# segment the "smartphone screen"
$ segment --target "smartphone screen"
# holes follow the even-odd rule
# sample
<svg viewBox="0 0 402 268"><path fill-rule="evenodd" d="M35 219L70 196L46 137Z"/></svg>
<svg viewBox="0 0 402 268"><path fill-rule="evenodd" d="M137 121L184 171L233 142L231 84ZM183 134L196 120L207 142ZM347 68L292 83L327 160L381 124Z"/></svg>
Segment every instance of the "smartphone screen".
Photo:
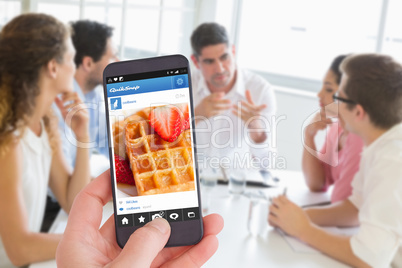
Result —
<svg viewBox="0 0 402 268"><path fill-rule="evenodd" d="M105 101L108 119L108 129L110 149L111 173L113 189L117 242L123 247L132 232L156 218L163 217L170 223L172 230L167 246L191 245L196 243L202 238L202 218L200 212L199 183L197 173L196 157L194 144L195 140L192 121L193 113L190 76L187 58L177 55L150 59L113 63L106 68L104 74Z"/></svg>

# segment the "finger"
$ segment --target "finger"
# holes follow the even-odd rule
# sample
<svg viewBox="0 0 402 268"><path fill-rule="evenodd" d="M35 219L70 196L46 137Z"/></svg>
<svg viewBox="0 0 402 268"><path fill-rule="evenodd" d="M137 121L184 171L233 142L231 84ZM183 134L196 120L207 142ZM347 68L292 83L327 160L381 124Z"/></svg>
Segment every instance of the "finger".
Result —
<svg viewBox="0 0 402 268"><path fill-rule="evenodd" d="M224 225L223 218L218 214L211 214L203 218L203 221L204 237L212 235L217 235L222 229ZM163 264L172 259L173 259L187 251L188 249L192 247L193 246L185 246L183 247L167 248L161 252L162 253L158 255L153 264L154 265L158 267Z"/></svg>
<svg viewBox="0 0 402 268"><path fill-rule="evenodd" d="M229 102L229 104L213 103L212 105L212 109L221 111L222 110L227 110L233 107L232 106Z"/></svg>
<svg viewBox="0 0 402 268"><path fill-rule="evenodd" d="M280 207L282 204L279 199L278 197L272 199L272 204L279 208L280 208Z"/></svg>
<svg viewBox="0 0 402 268"><path fill-rule="evenodd" d="M75 92L68 92L70 93L65 93L61 96L63 97L61 98L64 103L67 102L71 101L75 101L78 97L79 98L77 93Z"/></svg>
<svg viewBox="0 0 402 268"><path fill-rule="evenodd" d="M225 95L225 93L223 92L215 92L210 95L211 100L215 100L214 101L222 99Z"/></svg>
<svg viewBox="0 0 402 268"><path fill-rule="evenodd" d="M269 206L269 212L276 216L278 216L278 213L279 215L280 210L276 205L272 204Z"/></svg>
<svg viewBox="0 0 402 268"><path fill-rule="evenodd" d="M148 223L143 227L138 229L132 234L118 258L115 259L112 266L121 267L149 267L155 258L164 247L168 240L171 231L169 223L164 218L158 218Z"/></svg>
<svg viewBox="0 0 402 268"><path fill-rule="evenodd" d="M273 227L278 227L279 220L275 215L269 214L268 217L268 221L269 225L271 225Z"/></svg>
<svg viewBox="0 0 402 268"><path fill-rule="evenodd" d="M190 267L188 268L195 267L200 267L207 261L208 261L218 248L219 243L217 237L213 235L209 235L204 237L198 244L192 247L182 255L172 260L165 265L171 267Z"/></svg>
<svg viewBox="0 0 402 268"><path fill-rule="evenodd" d="M245 93L247 101L251 104L254 105L254 103L252 99L251 92L247 89Z"/></svg>
<svg viewBox="0 0 402 268"><path fill-rule="evenodd" d="M321 119L322 121L326 119L326 113L324 108L322 108L320 109L320 113Z"/></svg>
<svg viewBox="0 0 402 268"><path fill-rule="evenodd" d="M103 238L104 237L107 241L111 242L115 242L116 240L115 226L114 215L112 214L99 230ZM116 244L117 246L117 243Z"/></svg>
<svg viewBox="0 0 402 268"><path fill-rule="evenodd" d="M89 184L79 193L75 199L71 209L67 227L66 226L66 231L70 229L75 230L79 230L81 233L88 229L91 230L94 228L99 228L102 219L103 207L107 202L111 200L112 195L111 188L111 183L110 172L111 171L107 170ZM89 214L92 217L88 217Z"/></svg>
<svg viewBox="0 0 402 268"><path fill-rule="evenodd" d="M64 106L65 111L66 110L69 110L76 106L78 104L74 102L75 103L71 103L69 104Z"/></svg>
<svg viewBox="0 0 402 268"><path fill-rule="evenodd" d="M67 116L67 111L65 110L63 102L57 97L56 96L55 101L56 105L60 111L62 115L62 116L65 120L66 114Z"/></svg>

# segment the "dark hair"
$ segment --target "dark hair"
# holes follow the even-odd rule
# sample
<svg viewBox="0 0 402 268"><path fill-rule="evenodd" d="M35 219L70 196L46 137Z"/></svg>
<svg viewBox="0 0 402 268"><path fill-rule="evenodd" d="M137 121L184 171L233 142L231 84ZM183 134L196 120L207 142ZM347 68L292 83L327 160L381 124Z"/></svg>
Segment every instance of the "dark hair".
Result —
<svg viewBox="0 0 402 268"><path fill-rule="evenodd" d="M345 94L352 100L361 105L368 114L372 123L379 128L388 129L402 121L402 65L389 56L377 54L359 54L349 56L341 63L341 71L348 77L344 90ZM348 104L348 108L351 109L356 105Z"/></svg>
<svg viewBox="0 0 402 268"><path fill-rule="evenodd" d="M70 35L69 29L62 23L53 17L45 14L35 14L31 13L18 16L5 25L0 34L0 155L6 151L14 135L18 133L20 138L28 123L29 117L34 111L36 98L40 93L38 82L41 70L45 66L53 59L62 64L64 54L67 48L65 42ZM47 130L50 134L49 138L52 140L51 123L54 118L50 110L43 119Z"/></svg>
<svg viewBox="0 0 402 268"><path fill-rule="evenodd" d="M336 83L339 85L341 81L342 73L340 69L341 62L349 55L339 55L333 60L330 66L330 70L335 74L336 78Z"/></svg>
<svg viewBox="0 0 402 268"><path fill-rule="evenodd" d="M73 30L72 39L76 52L75 58L74 60L77 67L81 64L84 57L87 56L91 57L95 62L99 61L103 55L106 51L107 40L112 36L113 32L113 28L104 24L99 23L94 21L84 20L79 20L81 21L72 22L71 26Z"/></svg>
<svg viewBox="0 0 402 268"><path fill-rule="evenodd" d="M203 23L196 28L193 32L191 36L191 45L193 50L193 54L198 57L201 53L201 51L205 46L220 44L225 43L223 44L229 45L229 40L228 35L226 29L222 26L216 23Z"/></svg>

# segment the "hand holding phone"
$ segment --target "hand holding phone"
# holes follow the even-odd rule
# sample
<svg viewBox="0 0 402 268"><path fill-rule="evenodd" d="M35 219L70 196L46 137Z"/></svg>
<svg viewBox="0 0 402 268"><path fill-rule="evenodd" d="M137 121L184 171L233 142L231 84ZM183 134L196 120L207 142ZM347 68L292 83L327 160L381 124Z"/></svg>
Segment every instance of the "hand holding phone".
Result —
<svg viewBox="0 0 402 268"><path fill-rule="evenodd" d="M104 88L110 150L111 170L115 215L116 234L119 245L123 247L132 233L156 218L164 218L171 224L171 235L166 246L194 245L202 239L203 229L200 205L198 170L197 166L193 118L193 110L190 71L188 61L183 55L169 56L113 63L107 66L104 72Z"/></svg>
<svg viewBox="0 0 402 268"><path fill-rule="evenodd" d="M111 198L110 172L106 171L93 181L77 196L71 209L67 226L65 232L56 252L57 267L82 267L105 266L109 264L114 267L145 267L165 265L175 267L199 267L207 261L214 253L219 245L216 236L223 227L223 219L218 214L211 214L204 218L204 236L200 243L192 247L169 248L162 249L169 237L170 231L168 223L164 220L151 221L129 239L125 248L121 249L116 241L113 215L99 230L102 217L102 208Z"/></svg>

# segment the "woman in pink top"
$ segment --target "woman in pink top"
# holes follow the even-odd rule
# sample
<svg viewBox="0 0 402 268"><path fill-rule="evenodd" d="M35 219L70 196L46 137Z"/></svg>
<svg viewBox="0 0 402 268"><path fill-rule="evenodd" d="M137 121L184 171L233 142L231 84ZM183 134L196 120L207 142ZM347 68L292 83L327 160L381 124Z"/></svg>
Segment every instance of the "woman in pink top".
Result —
<svg viewBox="0 0 402 268"><path fill-rule="evenodd" d="M363 146L362 140L357 136L344 130L341 117L336 123L325 116L333 111L334 113L333 95L337 92L341 78L341 73L339 69L340 64L347 55L342 55L335 58L325 76L322 88L318 94L321 110L315 117L310 125L306 127L304 132L305 138L305 145L302 160L302 168L306 182L312 192L325 191L330 185L334 185L331 198L331 202L335 202L343 200L349 197L352 192L351 182L355 174L359 169L360 156ZM327 133L325 142L321 150L317 152L316 145L314 139L318 131L327 129Z"/></svg>

